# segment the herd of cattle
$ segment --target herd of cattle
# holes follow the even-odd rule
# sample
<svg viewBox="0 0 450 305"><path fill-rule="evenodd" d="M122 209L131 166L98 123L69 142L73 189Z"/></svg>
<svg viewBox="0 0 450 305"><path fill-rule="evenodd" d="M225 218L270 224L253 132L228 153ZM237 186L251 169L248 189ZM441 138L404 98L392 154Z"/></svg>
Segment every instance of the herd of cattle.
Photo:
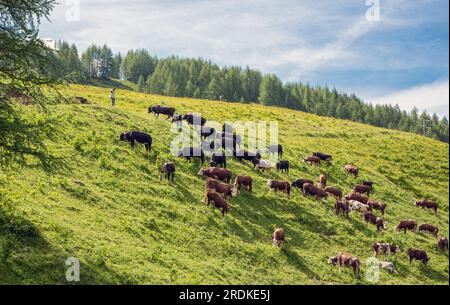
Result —
<svg viewBox="0 0 450 305"><path fill-rule="evenodd" d="M329 197L335 198L334 211L336 215L342 214L348 218L350 211L361 214L366 224L373 224L378 231L387 229L387 224L383 218L386 212L387 204L368 198L375 190L373 181L365 181L355 186L350 194L344 196L343 191L339 188L327 185L328 177L323 173L319 178L317 186L311 179L299 179L292 182L275 180L269 180L266 185L270 191L283 192L290 198L292 188L300 189L304 196L309 196L319 200ZM221 211L223 218L230 210L227 199L238 196L242 189L252 193L253 187L253 179L249 176L237 175L231 185L233 174L227 167L227 158L224 154L212 153L210 160L209 168L199 170L198 175L206 178L204 201L208 206L212 204ZM229 147L225 145L231 143L232 156L240 162L247 161L251 163L256 170L269 171L273 168L283 173L289 173L290 163L286 160L279 161L273 166L269 160L263 160L260 152L251 152L239 149L242 143L242 138L234 133L232 125L224 124L222 131L218 133L217 140L210 143L206 146L217 152L217 145L224 150ZM149 107L148 111L156 116L165 115L180 127L183 120L190 125L200 125L202 139L217 133L214 129L205 126L207 120L199 115L189 113L185 115L178 115L174 108L158 105ZM417 231L430 233L437 238L439 230L435 225L425 223L420 225L414 220L403 220L394 229L398 232ZM351 267L355 273L359 275L361 262L358 258L348 253L340 252L335 257L330 257L328 263L342 267ZM147 152L151 151L152 141L151 135L138 131L130 131L120 135L120 140L129 142L133 148L136 142L146 145ZM203 166L206 156L203 146L199 148L191 147L184 147L178 153L178 157L184 158L190 162L192 158L198 158ZM395 245L383 243L375 243L372 248L376 257L381 253L386 257L400 253L400 248ZM324 162L330 166L333 156L316 151L312 156L304 157L303 162L319 166ZM410 248L406 251L410 264L414 260L420 260L425 266L430 259L424 250ZM170 181L174 182L176 167L174 162L167 162L161 167L160 179L165 178ZM285 239L285 231L281 228L277 228L272 236L273 246L281 246ZM436 215L439 205L429 199L416 202L415 206L433 210ZM284 152L281 144L268 147L267 152L282 157ZM445 236L437 240L437 247L442 251L448 251L448 240ZM359 174L359 169L352 165L345 165L344 170L349 174L357 178ZM379 267L390 272L396 272L395 266L392 262L382 261ZM382 216L376 216L375 211L379 211Z"/></svg>

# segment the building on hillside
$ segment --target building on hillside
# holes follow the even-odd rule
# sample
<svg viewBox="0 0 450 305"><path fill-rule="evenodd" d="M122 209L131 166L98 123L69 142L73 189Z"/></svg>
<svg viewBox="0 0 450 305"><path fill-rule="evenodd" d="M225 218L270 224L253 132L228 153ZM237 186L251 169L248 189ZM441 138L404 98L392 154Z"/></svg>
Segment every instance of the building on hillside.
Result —
<svg viewBox="0 0 450 305"><path fill-rule="evenodd" d="M57 44L56 40L55 40L51 38L41 38L41 40L46 46L47 47L52 50L57 50Z"/></svg>

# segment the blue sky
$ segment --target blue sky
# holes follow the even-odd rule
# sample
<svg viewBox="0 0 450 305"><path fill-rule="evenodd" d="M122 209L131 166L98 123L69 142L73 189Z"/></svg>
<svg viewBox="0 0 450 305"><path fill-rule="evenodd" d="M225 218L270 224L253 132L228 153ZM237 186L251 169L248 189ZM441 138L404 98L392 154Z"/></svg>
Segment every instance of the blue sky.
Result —
<svg viewBox="0 0 450 305"><path fill-rule="evenodd" d="M449 91L449 0L366 0L305 1L297 0L176 0L62 0L51 16L52 23L45 22L41 28L41 36L73 42L82 50L92 43L107 44L116 51L124 52L132 48L145 48L159 57L175 54L180 56L210 59L221 65L248 65L268 73L276 73L285 81L301 81L313 84L335 86L338 90L356 94L367 102L399 104L401 108L409 110L414 106L448 115ZM376 21L366 19L366 11L377 6L374 2L380 2L380 19ZM65 16L75 11L79 2L80 20L72 21Z"/></svg>

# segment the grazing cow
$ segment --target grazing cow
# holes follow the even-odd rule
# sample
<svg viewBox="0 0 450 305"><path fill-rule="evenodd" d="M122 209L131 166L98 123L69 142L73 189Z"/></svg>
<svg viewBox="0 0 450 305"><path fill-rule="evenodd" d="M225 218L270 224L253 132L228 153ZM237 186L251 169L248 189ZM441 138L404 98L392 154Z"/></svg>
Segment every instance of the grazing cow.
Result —
<svg viewBox="0 0 450 305"><path fill-rule="evenodd" d="M419 201L416 202L416 206L423 207L421 208L433 209L436 215L439 205L437 203L430 200L425 200L427 199Z"/></svg>
<svg viewBox="0 0 450 305"><path fill-rule="evenodd" d="M350 254L341 252L336 255L337 256L331 257L329 258L328 263L333 265L334 266L339 265L339 269L341 272L342 267L351 267L353 270L355 275L359 275L360 271L360 263L359 259Z"/></svg>
<svg viewBox="0 0 450 305"><path fill-rule="evenodd" d="M283 148L281 144L277 144L279 145L271 145L268 149L267 151L271 154L273 155L277 155L281 158L283 154Z"/></svg>
<svg viewBox="0 0 450 305"><path fill-rule="evenodd" d="M290 168L290 164L289 161L279 161L276 163L276 167L277 171L279 171L289 173Z"/></svg>
<svg viewBox="0 0 450 305"><path fill-rule="evenodd" d="M385 213L385 212L387 205L384 203L379 202L371 200L369 200L367 204L368 204L372 211L373 210L379 210L383 216Z"/></svg>
<svg viewBox="0 0 450 305"><path fill-rule="evenodd" d="M329 186L325 188L325 192L329 193L330 194L336 198L336 199L341 200L343 195L342 196L342 191L338 188Z"/></svg>
<svg viewBox="0 0 450 305"><path fill-rule="evenodd" d="M270 189L271 190L275 191L275 194L277 191L281 191L286 193L288 197L289 198L290 198L291 186L289 182L283 181L269 180L267 183L267 185Z"/></svg>
<svg viewBox="0 0 450 305"><path fill-rule="evenodd" d="M323 161L327 162L327 164L331 164L332 156L330 155L319 152L316 152L312 154L314 155L312 156L320 158Z"/></svg>
<svg viewBox="0 0 450 305"><path fill-rule="evenodd" d="M387 271L391 273L398 273L398 272L394 264L395 263L384 261L380 261L379 263L379 267L382 269Z"/></svg>
<svg viewBox="0 0 450 305"><path fill-rule="evenodd" d="M377 227L377 231L380 231L380 229L387 229L385 221L380 217L378 217L371 212L368 211L364 213L364 219L367 225L369 222Z"/></svg>
<svg viewBox="0 0 450 305"><path fill-rule="evenodd" d="M352 165L348 165L348 164L344 166L345 171L350 174L355 175L353 176L358 177L359 173L359 169L356 167Z"/></svg>
<svg viewBox="0 0 450 305"><path fill-rule="evenodd" d="M449 249L449 242L447 238L445 237L443 237L438 240L437 245L439 249L439 250L444 251L448 251Z"/></svg>
<svg viewBox="0 0 450 305"><path fill-rule="evenodd" d="M309 163L311 165L315 165L319 166L321 162L321 159L317 157L311 156L313 157L307 157L303 159L304 164L305 163Z"/></svg>
<svg viewBox="0 0 450 305"><path fill-rule="evenodd" d="M354 193L365 194L368 196L369 196L372 190L372 188L368 186L362 185L356 185L353 190Z"/></svg>
<svg viewBox="0 0 450 305"><path fill-rule="evenodd" d="M160 173L160 180L162 180L164 175L165 175L167 180L170 181L174 182L175 170L176 170L175 165L173 162L166 162L162 167Z"/></svg>
<svg viewBox="0 0 450 305"><path fill-rule="evenodd" d="M371 211L369 206L362 203L358 201L352 200L348 200L351 212L352 211L356 211L364 214L365 213Z"/></svg>
<svg viewBox="0 0 450 305"><path fill-rule="evenodd" d="M285 233L283 229L281 228L277 228L272 235L272 243L274 247L280 247L283 242L284 242L285 238Z"/></svg>
<svg viewBox="0 0 450 305"><path fill-rule="evenodd" d="M385 256L394 255L400 252L401 252L401 250L398 246L385 243L375 243L372 248L374 252L374 256L376 257L380 254L382 254Z"/></svg>
<svg viewBox="0 0 450 305"><path fill-rule="evenodd" d="M303 188L305 184L309 184L313 185L315 183L311 180L307 179L298 179L292 183L292 187L298 188L299 189L305 194L304 190Z"/></svg>
<svg viewBox="0 0 450 305"><path fill-rule="evenodd" d="M205 160L205 156L204 151L200 148L188 147L184 147L178 152L177 157L182 157L186 159L189 163L191 162L191 158L196 158L200 159L202 165L203 165Z"/></svg>
<svg viewBox="0 0 450 305"><path fill-rule="evenodd" d="M211 167L212 168L205 169L201 169L198 173L199 177L200 176L217 179L218 180L223 181L227 183L230 183L232 175L232 173L230 170L221 168Z"/></svg>
<svg viewBox="0 0 450 305"><path fill-rule="evenodd" d="M370 181L363 181L362 185L369 186L373 191L374 187L374 182Z"/></svg>
<svg viewBox="0 0 450 305"><path fill-rule="evenodd" d="M196 114L189 113L182 116L182 120L186 120L187 121L189 125L194 125L199 126L197 125L204 126L206 123L206 119Z"/></svg>
<svg viewBox="0 0 450 305"><path fill-rule="evenodd" d="M168 119L173 118L173 117L175 114L175 108L171 107L163 106L159 105L155 105L148 108L148 113L152 113L155 115L153 116L159 117L160 114L167 115L168 117Z"/></svg>
<svg viewBox="0 0 450 305"><path fill-rule="evenodd" d="M349 193L345 198L345 199L350 200L357 201L362 203L366 205L367 205L369 200L367 197L360 195L362 194L354 193Z"/></svg>
<svg viewBox="0 0 450 305"><path fill-rule="evenodd" d="M327 176L325 174L321 174L319 177L319 186L317 187L322 188L326 187L327 183Z"/></svg>
<svg viewBox="0 0 450 305"><path fill-rule="evenodd" d="M143 132L137 131L129 131L131 132L126 132L121 134L119 138L120 141L126 141L130 142L131 147L134 148L136 142L140 143L145 145L146 151L149 153L151 150L152 143L152 139L151 135L148 134Z"/></svg>
<svg viewBox="0 0 450 305"><path fill-rule="evenodd" d="M407 252L410 264L410 266L413 260L413 259L421 261L424 265L428 265L427 264L430 259L425 251L421 250L413 249L414 248L409 248Z"/></svg>
<svg viewBox="0 0 450 305"><path fill-rule="evenodd" d="M421 224L418 226L418 230L419 232L423 232L423 231L431 233L433 236L437 237L439 231L438 227L434 226L430 224Z"/></svg>
<svg viewBox="0 0 450 305"><path fill-rule="evenodd" d="M252 192L252 183L253 181L251 177L249 176L237 176L235 180L234 186L239 192L242 186L250 192Z"/></svg>
<svg viewBox="0 0 450 305"><path fill-rule="evenodd" d="M337 200L335 204L335 211L336 215L339 215L341 211L348 219L349 215L350 207L348 202L346 201L341 201Z"/></svg>
<svg viewBox="0 0 450 305"><path fill-rule="evenodd" d="M222 156L217 154L212 154L211 159L210 166L213 167L221 166L222 167L227 168L227 159L225 155Z"/></svg>
<svg viewBox="0 0 450 305"><path fill-rule="evenodd" d="M254 166L255 165L259 163L257 162L261 159L261 155L257 152L258 153L249 152L244 150L240 150L238 151L234 151L233 154L237 160L239 160L241 163L243 159L244 160L252 162Z"/></svg>
<svg viewBox="0 0 450 305"><path fill-rule="evenodd" d="M235 197L236 194L237 196L237 192L233 192L234 188L230 185L222 183L211 178L208 178L205 184L205 189L208 190L214 190L218 193L223 195L225 200L227 200L228 196Z"/></svg>
<svg viewBox="0 0 450 305"><path fill-rule="evenodd" d="M222 198L216 191L212 190L208 190L205 195L205 201L209 207L212 201L212 204L213 202L215 207L220 209L222 214L222 217L225 217L225 214L227 214L229 210L229 207L227 201Z"/></svg>
<svg viewBox="0 0 450 305"><path fill-rule="evenodd" d="M327 198L328 197L328 193L320 189L309 183L305 183L303 186L304 194L316 197L317 200L319 200L323 198Z"/></svg>
<svg viewBox="0 0 450 305"><path fill-rule="evenodd" d="M258 162L255 166L255 169L257 169L261 171L271 171L272 167L273 169L272 163L268 160L258 160Z"/></svg>
<svg viewBox="0 0 450 305"><path fill-rule="evenodd" d="M205 126L202 126L201 130L200 131L200 135L202 139L205 138L207 138L215 134L215 132L216 132L214 128Z"/></svg>
<svg viewBox="0 0 450 305"><path fill-rule="evenodd" d="M79 101L80 104L89 104L89 102L86 98L77 96L77 97L74 98Z"/></svg>
<svg viewBox="0 0 450 305"><path fill-rule="evenodd" d="M404 233L405 235L407 230L412 231L415 233L417 229L417 222L413 220L404 220L399 223L396 228L396 231L400 231L404 230Z"/></svg>

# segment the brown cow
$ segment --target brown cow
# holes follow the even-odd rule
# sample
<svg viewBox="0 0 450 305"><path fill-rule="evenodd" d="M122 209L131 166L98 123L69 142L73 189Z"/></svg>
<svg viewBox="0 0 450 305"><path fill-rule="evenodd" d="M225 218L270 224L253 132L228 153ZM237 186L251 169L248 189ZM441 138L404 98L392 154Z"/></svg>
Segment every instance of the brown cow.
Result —
<svg viewBox="0 0 450 305"><path fill-rule="evenodd" d="M349 213L350 209L349 204L347 201L336 201L335 206L335 211L336 215L339 215L341 211L347 218L349 217Z"/></svg>
<svg viewBox="0 0 450 305"><path fill-rule="evenodd" d="M326 192L334 196L336 199L341 200L343 195L342 196L342 191L338 188L333 187L329 186L325 188L325 192Z"/></svg>
<svg viewBox="0 0 450 305"><path fill-rule="evenodd" d="M277 247L281 246L282 242L284 242L285 238L285 233L283 229L281 228L277 228L272 235L272 243L274 247L277 246Z"/></svg>
<svg viewBox="0 0 450 305"><path fill-rule="evenodd" d="M327 176L325 174L321 174L319 177L319 183L318 187L323 189L323 188L327 186Z"/></svg>
<svg viewBox="0 0 450 305"><path fill-rule="evenodd" d="M372 190L373 189L369 186L363 185L356 185L354 189L353 190L354 193L365 194L368 196L369 196Z"/></svg>
<svg viewBox="0 0 450 305"><path fill-rule="evenodd" d="M328 197L328 193L323 190L320 189L311 184L307 183L303 185L304 192L305 194L311 196L315 196L317 200L319 200L323 198L327 198Z"/></svg>
<svg viewBox="0 0 450 305"><path fill-rule="evenodd" d="M373 210L379 210L383 216L385 213L385 212L387 205L384 203L379 202L371 200L369 200L367 204L368 204L372 211Z"/></svg>
<svg viewBox="0 0 450 305"><path fill-rule="evenodd" d="M198 173L199 176L207 177L217 179L221 181L223 181L227 183L230 183L232 175L232 173L230 170L226 169L212 167L208 169L201 169Z"/></svg>
<svg viewBox="0 0 450 305"><path fill-rule="evenodd" d="M288 198L290 198L291 186L289 182L283 181L270 180L267 182L267 186L272 190L276 192L279 191L285 192L287 194Z"/></svg>
<svg viewBox="0 0 450 305"><path fill-rule="evenodd" d="M421 208L433 209L435 213L436 214L437 214L437 210L439 206L437 203L430 200L424 199L426 200L418 201L416 202L416 206L423 207Z"/></svg>
<svg viewBox="0 0 450 305"><path fill-rule="evenodd" d="M346 200L350 200L357 201L366 205L368 204L369 199L366 197L360 194L356 193L349 193L345 198Z"/></svg>
<svg viewBox="0 0 450 305"><path fill-rule="evenodd" d="M437 243L439 250L444 251L448 251L449 249L449 242L447 238L445 237L443 237L439 239Z"/></svg>
<svg viewBox="0 0 450 305"><path fill-rule="evenodd" d="M418 231L421 232L423 231L431 233L433 236L437 237L439 231L438 227L434 226L430 224L420 224L418 227Z"/></svg>
<svg viewBox="0 0 450 305"><path fill-rule="evenodd" d="M215 180L211 178L208 178L205 184L205 189L208 190L213 190L217 192L218 193L223 195L225 200L227 200L228 196L235 197L237 193L233 191L234 189L231 185L225 184Z"/></svg>
<svg viewBox="0 0 450 305"><path fill-rule="evenodd" d="M348 165L348 164L344 166L345 171L350 174L355 175L353 176L358 177L359 171L360 170L356 167L352 165Z"/></svg>
<svg viewBox="0 0 450 305"><path fill-rule="evenodd" d="M386 229L386 224L384 220L380 217L378 217L371 212L366 212L364 215L364 219L367 225L369 222L377 227L377 231L380 231L380 229Z"/></svg>
<svg viewBox="0 0 450 305"><path fill-rule="evenodd" d="M249 191L250 192L252 192L252 177L248 176L237 176L234 183L234 186L237 191L240 191L241 187L243 187Z"/></svg>
<svg viewBox="0 0 450 305"><path fill-rule="evenodd" d="M430 259L427 255L425 251L414 249L410 248L409 250L408 248L407 254L409 258L410 266L411 264L413 259L419 260L422 261L423 264L426 265Z"/></svg>
<svg viewBox="0 0 450 305"><path fill-rule="evenodd" d="M360 271L360 263L359 259L350 254L341 252L334 257L330 257L328 261L328 263L333 265L334 266L339 265L340 272L342 267L351 267L353 270L355 275L359 275Z"/></svg>
<svg viewBox="0 0 450 305"><path fill-rule="evenodd" d="M216 191L212 190L208 190L205 195L205 200L208 206L213 202L215 207L220 209L223 217L224 217L227 212L228 214L229 209L227 201L222 198Z"/></svg>
<svg viewBox="0 0 450 305"><path fill-rule="evenodd" d="M307 157L303 159L303 162L306 163L310 163L311 165L315 165L319 166L321 162L321 159L318 157L310 156L312 157Z"/></svg>
<svg viewBox="0 0 450 305"><path fill-rule="evenodd" d="M417 229L417 222L413 220L404 220L399 223L396 228L396 231L400 231L404 230L405 235L406 233L406 231L409 230L414 232L415 233Z"/></svg>

